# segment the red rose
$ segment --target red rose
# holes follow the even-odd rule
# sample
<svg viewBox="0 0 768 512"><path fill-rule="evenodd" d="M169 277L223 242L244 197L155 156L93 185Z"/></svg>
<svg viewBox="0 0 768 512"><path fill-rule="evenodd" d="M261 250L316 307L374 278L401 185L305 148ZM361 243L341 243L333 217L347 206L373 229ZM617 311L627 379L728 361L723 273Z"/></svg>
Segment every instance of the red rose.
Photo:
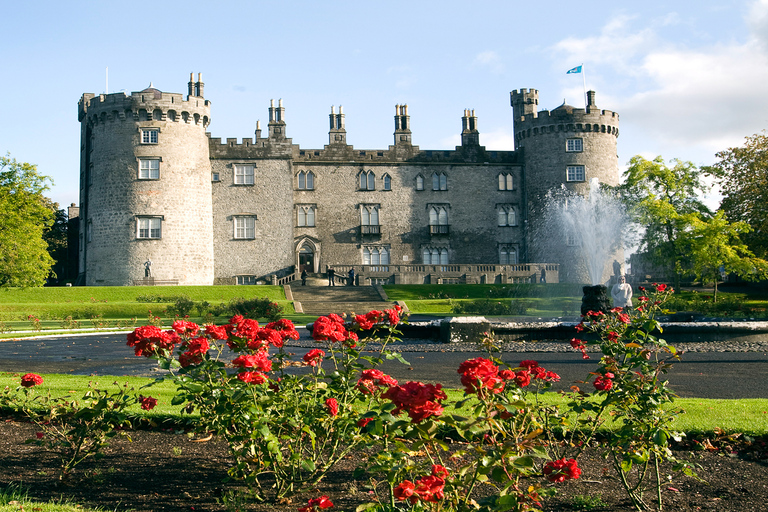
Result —
<svg viewBox="0 0 768 512"><path fill-rule="evenodd" d="M359 325L362 330L369 330L373 328L373 322L369 320L366 316L360 315L356 315L355 318L355 322Z"/></svg>
<svg viewBox="0 0 768 512"><path fill-rule="evenodd" d="M385 387L396 386L399 382L388 375L384 374L381 370L375 369L367 369L362 371L361 376L357 383L357 389L364 394L371 394L379 388Z"/></svg>
<svg viewBox="0 0 768 512"><path fill-rule="evenodd" d="M529 385L531 380L531 373L526 370L522 370L515 373L515 381L519 387L525 387Z"/></svg>
<svg viewBox="0 0 768 512"><path fill-rule="evenodd" d="M149 357L173 350L175 344L180 341L178 335L173 331L163 331L158 327L149 325L136 328L133 332L127 335L127 345L134 348L135 355Z"/></svg>
<svg viewBox="0 0 768 512"><path fill-rule="evenodd" d="M393 491L395 498L400 501L411 499L413 504L417 501L414 495L415 486L410 480L405 480L396 487Z"/></svg>
<svg viewBox="0 0 768 512"><path fill-rule="evenodd" d="M141 409L149 411L153 409L157 404L157 399L150 397L146 397L139 394L138 400L140 404Z"/></svg>
<svg viewBox="0 0 768 512"><path fill-rule="evenodd" d="M520 363L519 367L524 368L530 370L539 366L538 362L537 361L529 360L525 360Z"/></svg>
<svg viewBox="0 0 768 512"><path fill-rule="evenodd" d="M313 349L303 356L303 359L307 365L312 366L316 366L321 363L324 356L325 352L319 349Z"/></svg>
<svg viewBox="0 0 768 512"><path fill-rule="evenodd" d="M272 367L272 363L268 358L268 354L262 351L252 355L240 355L231 362L234 367L251 368L256 368L256 369L264 372L271 371Z"/></svg>
<svg viewBox="0 0 768 512"><path fill-rule="evenodd" d="M613 387L613 383L612 379L614 375L611 373L607 373L603 376L598 376L593 383L594 387L599 391L608 391Z"/></svg>
<svg viewBox="0 0 768 512"><path fill-rule="evenodd" d="M364 428L369 423L375 419L373 418L362 418L357 421L357 426L361 428Z"/></svg>
<svg viewBox="0 0 768 512"><path fill-rule="evenodd" d="M619 338L619 334L614 331L610 331L607 335L609 341L613 342L617 342Z"/></svg>
<svg viewBox="0 0 768 512"><path fill-rule="evenodd" d="M339 408L337 400L334 398L329 398L325 400L325 404L329 414L332 416L336 416L338 413Z"/></svg>
<svg viewBox="0 0 768 512"><path fill-rule="evenodd" d="M413 422L418 423L432 416L438 416L442 414L443 408L440 401L446 399L447 397L440 384L435 385L418 382L409 382L404 385L392 386L382 394L383 398L391 400L397 407L392 411L395 415L399 414L405 409Z"/></svg>
<svg viewBox="0 0 768 512"><path fill-rule="evenodd" d="M461 363L457 371L461 375L461 382L465 388L465 393L481 393L485 388L493 393L499 393L503 391L504 385L502 378L499 375L499 369L491 360L479 357L474 359L465 361Z"/></svg>
<svg viewBox="0 0 768 512"><path fill-rule="evenodd" d="M180 335L195 336L199 330L199 326L195 323L183 320L176 320L172 325L173 330Z"/></svg>
<svg viewBox="0 0 768 512"><path fill-rule="evenodd" d="M432 464L432 475L443 479L448 478L449 474L447 469L444 466L436 464Z"/></svg>
<svg viewBox="0 0 768 512"><path fill-rule="evenodd" d="M389 324L392 326L397 326L400 321L399 311L395 309L391 309L389 310L385 310L386 315L387 313Z"/></svg>
<svg viewBox="0 0 768 512"><path fill-rule="evenodd" d="M262 384L268 381L268 378L265 374L258 371L249 371L245 372L238 373L237 378L243 382L253 384Z"/></svg>
<svg viewBox="0 0 768 512"><path fill-rule="evenodd" d="M205 334L216 340L225 340L228 338L228 334L224 326L206 325L204 330Z"/></svg>
<svg viewBox="0 0 768 512"><path fill-rule="evenodd" d="M660 285L656 285L656 291L658 292L662 292L666 290L667 289L667 285L665 284L658 284Z"/></svg>
<svg viewBox="0 0 768 512"><path fill-rule="evenodd" d="M444 492L445 480L439 477L433 475L429 475L421 478L416 482L416 486L414 492L418 495L420 500L427 502L436 502L444 498Z"/></svg>
<svg viewBox="0 0 768 512"><path fill-rule="evenodd" d="M28 373L21 377L21 386L27 388L42 384L44 379L39 375L31 373Z"/></svg>
<svg viewBox="0 0 768 512"><path fill-rule="evenodd" d="M543 473L550 482L560 483L566 480L580 478L581 470L577 465L577 461L573 459L566 460L561 458L560 460L547 462L543 470Z"/></svg>
<svg viewBox="0 0 768 512"><path fill-rule="evenodd" d="M307 506L298 509L299 512L313 512L334 507L334 505L331 501L329 497L324 495L319 498L310 499Z"/></svg>

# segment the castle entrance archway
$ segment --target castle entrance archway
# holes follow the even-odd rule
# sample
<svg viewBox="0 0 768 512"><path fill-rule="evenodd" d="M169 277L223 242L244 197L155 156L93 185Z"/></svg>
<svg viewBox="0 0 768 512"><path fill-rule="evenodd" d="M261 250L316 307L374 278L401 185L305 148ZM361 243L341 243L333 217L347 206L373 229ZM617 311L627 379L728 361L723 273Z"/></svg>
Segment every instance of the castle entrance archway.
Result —
<svg viewBox="0 0 768 512"><path fill-rule="evenodd" d="M310 273L315 272L315 257L314 250L306 244L301 246L298 256L299 258L299 271L303 271L305 270Z"/></svg>

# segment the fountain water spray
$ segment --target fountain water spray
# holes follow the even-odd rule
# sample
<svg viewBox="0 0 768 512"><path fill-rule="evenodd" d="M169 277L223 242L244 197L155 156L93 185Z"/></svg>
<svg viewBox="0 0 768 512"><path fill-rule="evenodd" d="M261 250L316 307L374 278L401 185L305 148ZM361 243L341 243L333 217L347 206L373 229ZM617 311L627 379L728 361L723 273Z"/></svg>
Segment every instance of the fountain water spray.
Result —
<svg viewBox="0 0 768 512"><path fill-rule="evenodd" d="M563 188L557 191L549 193L546 204L544 231L539 230L535 243L540 254L557 255L560 261L565 261L577 255L586 273L581 279L588 279L592 285L597 285L607 280L605 273L606 263L617 258L623 259L623 255L617 255L621 248L623 229L627 225L625 208L618 199L602 192L597 178L591 178L589 195L585 196Z"/></svg>

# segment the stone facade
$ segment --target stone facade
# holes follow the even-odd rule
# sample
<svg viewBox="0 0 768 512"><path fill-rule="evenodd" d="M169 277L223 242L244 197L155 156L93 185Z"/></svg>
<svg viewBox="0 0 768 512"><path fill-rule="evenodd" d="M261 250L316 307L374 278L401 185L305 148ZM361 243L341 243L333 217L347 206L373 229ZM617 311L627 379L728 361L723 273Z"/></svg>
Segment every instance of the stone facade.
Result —
<svg viewBox="0 0 768 512"><path fill-rule="evenodd" d="M537 112L538 91L512 92L516 147L514 151L488 151L481 145L475 111L465 110L462 120L462 145L452 150L422 150L413 144L407 105L396 105L394 143L383 150L358 150L347 144L342 107L330 111L329 144L320 149L303 149L288 138L283 103L270 104L266 137L258 124L254 138L220 140L204 133L210 122L210 102L203 97L203 82L191 76L186 97L149 88L133 94L83 95L79 105L81 128L81 206L80 281L90 285L129 285L145 279L145 261L151 260L151 277L169 284L250 284L299 271L324 272L328 266L368 268L381 272L381 265L423 265L547 263L569 265L570 261L554 261L545 254L537 254L528 226L537 221L535 204L546 190L564 185L585 194L584 186L592 176L609 185L619 182L616 149L618 114L596 109L592 92L587 110L564 105L550 112ZM583 175L568 177L567 166L583 165ZM568 139L581 139L574 152Z"/></svg>

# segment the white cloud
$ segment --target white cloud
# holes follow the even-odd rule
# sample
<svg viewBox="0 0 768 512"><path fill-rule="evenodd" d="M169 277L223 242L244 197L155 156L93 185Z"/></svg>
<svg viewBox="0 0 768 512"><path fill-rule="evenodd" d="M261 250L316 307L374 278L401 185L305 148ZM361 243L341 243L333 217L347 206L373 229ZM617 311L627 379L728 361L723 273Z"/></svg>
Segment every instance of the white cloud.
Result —
<svg viewBox="0 0 768 512"><path fill-rule="evenodd" d="M487 68L494 73L499 73L503 71L504 67L498 54L494 51L486 51L480 53L475 57L474 62L475 66Z"/></svg>
<svg viewBox="0 0 768 512"><path fill-rule="evenodd" d="M724 40L697 46L689 42L685 45L660 36L662 26L677 22L675 15L663 15L640 28L633 27L634 18L623 16L616 17L604 26L599 35L582 39L570 38L558 42L553 48L564 68L583 61L587 72L588 86L602 92L598 97L598 105L620 112L623 131L637 137L643 142L625 150L633 154L645 152L696 160L700 154L711 162L715 152L742 143L745 136L758 132L768 126L768 97L765 93L765 85L768 81L768 0L757 0L752 4L745 22L745 36L739 41L724 35ZM580 107L584 101L574 101L584 95L578 86L569 81L566 93L570 103Z"/></svg>

